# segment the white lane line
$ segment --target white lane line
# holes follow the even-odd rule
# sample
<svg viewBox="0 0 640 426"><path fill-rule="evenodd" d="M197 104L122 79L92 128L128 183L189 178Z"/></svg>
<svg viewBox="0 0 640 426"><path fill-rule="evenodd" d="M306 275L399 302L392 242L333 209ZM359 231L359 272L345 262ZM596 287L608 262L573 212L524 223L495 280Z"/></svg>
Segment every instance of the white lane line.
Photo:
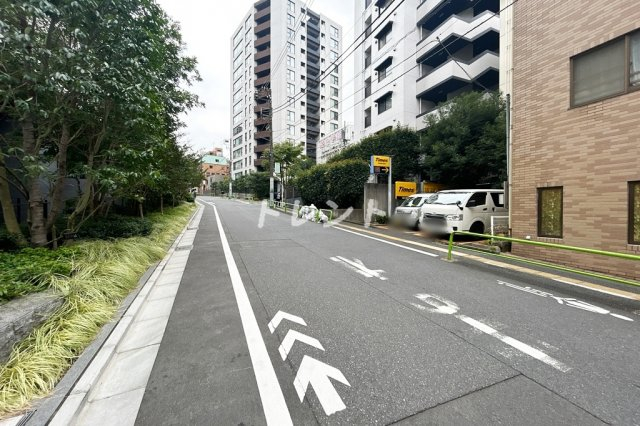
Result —
<svg viewBox="0 0 640 426"><path fill-rule="evenodd" d="M409 247L378 238L366 235L356 232L337 227L332 228L340 231L349 233L374 240L380 242L401 248L407 250L415 252L432 257L438 257L438 255Z"/></svg>
<svg viewBox="0 0 640 426"><path fill-rule="evenodd" d="M630 318L619 314L612 313L608 314L610 315L617 318L628 321L633 322L634 320Z"/></svg>
<svg viewBox="0 0 640 426"><path fill-rule="evenodd" d="M506 344L550 366L563 372L568 372L571 368L541 351L514 338L504 335L491 327L479 321L464 315L456 315L457 318L477 329L496 338Z"/></svg>
<svg viewBox="0 0 640 426"><path fill-rule="evenodd" d="M241 318L242 323L259 392L267 424L272 425L293 425L292 420L282 390L270 359L256 319L226 236L216 206L213 205L224 253Z"/></svg>

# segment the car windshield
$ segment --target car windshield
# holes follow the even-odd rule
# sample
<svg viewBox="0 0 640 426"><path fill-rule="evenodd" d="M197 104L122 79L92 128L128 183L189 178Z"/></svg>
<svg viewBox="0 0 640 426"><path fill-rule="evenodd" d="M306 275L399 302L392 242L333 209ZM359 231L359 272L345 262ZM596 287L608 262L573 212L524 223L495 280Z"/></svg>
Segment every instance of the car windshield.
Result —
<svg viewBox="0 0 640 426"><path fill-rule="evenodd" d="M428 204L453 205L457 204L457 202L464 203L471 193L467 192L456 192L454 193L438 193L430 197L426 202Z"/></svg>
<svg viewBox="0 0 640 426"><path fill-rule="evenodd" d="M410 197L406 199L405 199L401 205L401 207L417 207L421 205L422 203L423 198L421 197Z"/></svg>

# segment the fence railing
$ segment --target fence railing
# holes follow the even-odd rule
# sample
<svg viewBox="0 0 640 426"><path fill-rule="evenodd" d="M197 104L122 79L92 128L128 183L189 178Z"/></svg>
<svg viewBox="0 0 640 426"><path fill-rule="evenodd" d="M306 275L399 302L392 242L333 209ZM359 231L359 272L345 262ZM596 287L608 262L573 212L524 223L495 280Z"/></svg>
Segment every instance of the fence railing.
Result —
<svg viewBox="0 0 640 426"><path fill-rule="evenodd" d="M453 241L455 235L464 235L509 242L514 243L569 251L611 257L621 259L636 261L640 261L640 256L632 254L615 252L560 244L537 241L500 236L481 234L464 231L456 231L451 233L449 239L447 260L452 261ZM640 282L632 280L620 279L606 275L593 272L583 271L577 269L561 267L557 268L593 277L609 279L629 285L640 286ZM527 261L531 263L545 264L542 266L553 266L544 262L535 262Z"/></svg>
<svg viewBox="0 0 640 426"><path fill-rule="evenodd" d="M293 213L297 216L299 216L299 212L302 206L298 204L287 203L282 201L274 201L270 207L284 211L285 213L289 213L289 212ZM328 221L331 222L333 219L333 210L327 209L317 209L317 211L322 212L328 217Z"/></svg>

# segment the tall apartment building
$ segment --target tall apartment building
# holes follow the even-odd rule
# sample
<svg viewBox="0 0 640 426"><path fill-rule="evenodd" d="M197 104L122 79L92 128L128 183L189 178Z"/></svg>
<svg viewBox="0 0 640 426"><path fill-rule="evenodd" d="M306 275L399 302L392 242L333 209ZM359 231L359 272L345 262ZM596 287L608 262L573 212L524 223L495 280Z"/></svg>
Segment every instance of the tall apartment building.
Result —
<svg viewBox="0 0 640 426"><path fill-rule="evenodd" d="M518 1L514 6L512 50L513 56L512 85L512 163L511 232L516 237L640 255L640 10L636 1L580 0L561 2L554 0ZM561 251L542 250L515 244L513 249L515 253L640 279L640 262Z"/></svg>
<svg viewBox="0 0 640 426"><path fill-rule="evenodd" d="M355 132L357 139L397 125L401 125L419 129L424 128L425 115L435 110L438 104L453 98L462 92L474 90L494 90L498 88L500 18L497 14L500 0L391 0L355 0L357 34L365 32L365 40L355 54L356 69L361 71L355 81Z"/></svg>
<svg viewBox="0 0 640 426"><path fill-rule="evenodd" d="M322 137L338 129L342 118L341 86L342 82L341 67L331 66L340 56L342 49L342 27L332 20L307 8L301 0L262 0L255 3L233 34L231 41L231 146L232 177L236 177L258 170L269 170L269 159L262 154L272 145L285 141L292 141L304 146L306 156L316 159L316 142Z"/></svg>

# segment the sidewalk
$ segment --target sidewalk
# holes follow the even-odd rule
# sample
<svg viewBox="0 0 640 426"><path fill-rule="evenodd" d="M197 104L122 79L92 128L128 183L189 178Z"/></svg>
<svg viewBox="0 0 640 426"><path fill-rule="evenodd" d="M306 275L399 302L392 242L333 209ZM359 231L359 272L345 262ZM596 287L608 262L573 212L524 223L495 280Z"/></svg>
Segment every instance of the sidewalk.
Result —
<svg viewBox="0 0 640 426"><path fill-rule="evenodd" d="M77 425L133 425L154 363L193 244L203 212L203 207L199 206L190 222L173 244L165 257L158 265L126 311L118 323L50 421L50 426ZM35 425L42 420L34 418L27 420L28 425Z"/></svg>

